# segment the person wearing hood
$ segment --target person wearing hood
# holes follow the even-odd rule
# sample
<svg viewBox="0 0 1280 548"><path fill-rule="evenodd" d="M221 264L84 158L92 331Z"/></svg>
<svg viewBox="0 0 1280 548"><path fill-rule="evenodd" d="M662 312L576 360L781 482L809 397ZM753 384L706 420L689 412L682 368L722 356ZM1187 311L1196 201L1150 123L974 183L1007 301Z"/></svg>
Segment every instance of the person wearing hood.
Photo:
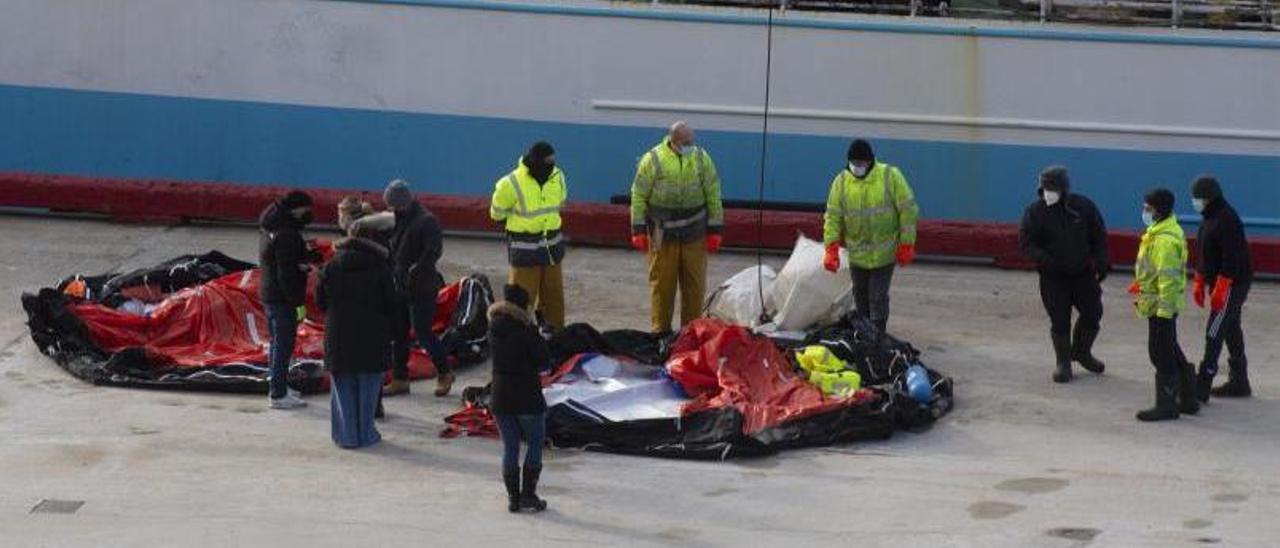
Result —
<svg viewBox="0 0 1280 548"><path fill-rule="evenodd" d="M300 233L312 220L312 198L305 192L294 190L270 204L261 214L259 252L261 274L259 292L266 314L271 341L268 357L270 371L269 388L270 408L275 409L292 409L306 406L297 391L288 387L287 376L295 346L297 326L306 316L305 302L310 264L316 259Z"/></svg>
<svg viewBox="0 0 1280 548"><path fill-rule="evenodd" d="M567 200L567 186L564 173L556 165L556 153L551 144L539 140L518 160L515 169L496 182L489 213L491 219L503 225L507 237L508 259L510 267L509 282L520 286L529 294L538 314L553 330L565 327L565 310L562 265L566 250L562 229L561 209Z"/></svg>
<svg viewBox="0 0 1280 548"><path fill-rule="evenodd" d="M382 388L385 397L410 393L408 365L411 349L410 329L421 347L427 351L437 372L435 396L442 397L449 393L455 378L445 347L433 330L437 304L437 294L444 284L443 277L438 270L437 264L443 252L443 233L437 218L415 199L407 181L395 179L384 190L384 200L394 212L394 229L390 237L389 246L394 278L401 303L395 329L393 373L391 381Z"/></svg>
<svg viewBox="0 0 1280 548"><path fill-rule="evenodd" d="M503 446L502 471L508 498L508 510L515 513L523 509L542 511L547 505L536 493L542 467L542 452L545 435L545 420L546 404L541 388L540 373L551 368L551 356L546 342L541 336L529 312L529 296L520 285L509 284L504 287L503 300L494 303L488 311L490 344L493 352L493 368L490 407L500 431ZM522 476L519 458L522 440L526 446Z"/></svg>
<svg viewBox="0 0 1280 548"><path fill-rule="evenodd" d="M1100 331L1100 322L1103 315L1101 283L1110 272L1106 226L1098 209L1086 196L1071 192L1068 171L1062 166L1050 166L1040 173L1037 190L1038 198L1025 209L1019 232L1019 248L1024 255L1035 262L1039 276L1040 295L1051 324L1050 334L1056 361L1053 382L1068 383L1072 377L1072 361L1079 362L1084 369L1096 374L1104 373L1105 364L1092 355L1092 347ZM1071 321L1073 307L1078 312L1073 332Z"/></svg>
<svg viewBox="0 0 1280 548"><path fill-rule="evenodd" d="M1135 265L1135 279L1129 288L1137 315L1148 321L1148 354L1156 370L1156 395L1154 407L1137 413L1137 419L1146 422L1176 419L1182 414L1196 414L1200 408L1196 394L1194 366L1187 361L1177 339L1176 319L1185 306L1188 248L1184 233L1173 211L1175 198L1172 192L1164 188L1150 190L1145 196L1142 213L1143 221L1147 228L1141 239Z"/></svg>
<svg viewBox="0 0 1280 548"><path fill-rule="evenodd" d="M1207 296L1211 312L1206 329L1206 341L1198 377L1198 396L1203 403L1211 397L1242 398L1251 396L1242 323L1243 307L1249 292L1253 276L1252 262L1243 224L1235 209L1225 199L1218 181L1212 175L1202 175L1194 181L1191 190L1193 206L1203 217L1197 236L1197 271L1194 278L1192 294L1196 306L1204 308ZM1224 343L1229 351L1229 374L1227 383L1212 389L1213 379L1217 372L1219 359Z"/></svg>
<svg viewBox="0 0 1280 548"><path fill-rule="evenodd" d="M349 236L336 242L334 258L322 269L317 283L316 305L325 312L324 362L331 379L331 436L334 443L343 448L351 449L373 445L381 439L374 422L383 375L387 368L393 329L400 307L389 259L389 250L376 241L379 232L369 223L354 223Z"/></svg>
<svg viewBox="0 0 1280 548"><path fill-rule="evenodd" d="M919 208L912 189L899 168L876 159L870 143L858 138L852 142L847 152L847 163L836 175L831 185L824 215L824 268L833 274L840 270L840 247L846 248L853 282L855 306L858 313L872 321L882 333L886 332L890 309L889 292L895 264L905 267L914 261Z"/></svg>
<svg viewBox="0 0 1280 548"><path fill-rule="evenodd" d="M677 121L670 127L667 137L640 158L630 191L631 243L636 250L647 253L651 311L651 329L653 333L670 333L676 293L680 294L680 328L701 316L705 297L708 254L717 253L721 247L724 218L720 180L714 163L706 150L695 145L695 132L684 121Z"/></svg>

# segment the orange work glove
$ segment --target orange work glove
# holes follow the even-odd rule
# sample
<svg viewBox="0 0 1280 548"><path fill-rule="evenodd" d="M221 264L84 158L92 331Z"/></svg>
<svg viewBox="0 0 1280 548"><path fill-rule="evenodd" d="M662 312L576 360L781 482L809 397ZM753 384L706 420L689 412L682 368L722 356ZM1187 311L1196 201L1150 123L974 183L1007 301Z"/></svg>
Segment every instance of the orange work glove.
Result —
<svg viewBox="0 0 1280 548"><path fill-rule="evenodd" d="M1214 312L1220 312L1224 310L1228 301L1231 288L1233 284L1233 280L1222 275L1218 275L1212 291L1211 300L1211 310Z"/></svg>
<svg viewBox="0 0 1280 548"><path fill-rule="evenodd" d="M896 259L899 266L906 266L912 263L916 255L915 249L913 244L900 244L896 253Z"/></svg>
<svg viewBox="0 0 1280 548"><path fill-rule="evenodd" d="M706 248L708 252L713 254L718 252L720 250L722 243L722 236L719 234L708 234L706 238Z"/></svg>
<svg viewBox="0 0 1280 548"><path fill-rule="evenodd" d="M1205 305L1205 280L1203 274L1197 272L1193 281L1193 287L1192 291L1194 304L1203 309Z"/></svg>
<svg viewBox="0 0 1280 548"><path fill-rule="evenodd" d="M640 233L638 234L634 234L631 238L631 246L638 251L645 252L649 251L649 240L647 234Z"/></svg>
<svg viewBox="0 0 1280 548"><path fill-rule="evenodd" d="M1128 293L1135 296L1139 295L1141 291L1140 283L1136 280L1131 283L1131 284L1128 288Z"/></svg>
<svg viewBox="0 0 1280 548"><path fill-rule="evenodd" d="M838 271L840 266L840 257L839 255L840 245L837 241L827 245L825 252L823 264L824 268L830 272L834 273Z"/></svg>

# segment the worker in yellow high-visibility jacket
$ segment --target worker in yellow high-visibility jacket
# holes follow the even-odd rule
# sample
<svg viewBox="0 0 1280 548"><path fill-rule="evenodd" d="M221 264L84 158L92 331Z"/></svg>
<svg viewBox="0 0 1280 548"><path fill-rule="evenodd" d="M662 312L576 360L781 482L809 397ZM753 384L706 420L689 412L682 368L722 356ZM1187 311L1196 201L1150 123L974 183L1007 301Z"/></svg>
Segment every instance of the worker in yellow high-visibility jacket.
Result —
<svg viewBox="0 0 1280 548"><path fill-rule="evenodd" d="M659 333L670 332L676 290L681 293L680 322L681 328L701 315L706 285L707 253L717 253L721 245L724 215L718 174L709 154L703 149L694 145L694 131L684 122L677 122L671 126L668 136L640 158L631 190L632 247L648 253L652 332Z"/></svg>
<svg viewBox="0 0 1280 548"><path fill-rule="evenodd" d="M565 326L565 310L562 269L565 250L560 212L568 196L564 173L556 166L555 151L549 143L540 140L518 161L515 169L497 181L491 203L490 218L504 224L508 242L508 257L510 266L509 283L521 286L529 295L535 309L552 328L559 329Z"/></svg>
<svg viewBox="0 0 1280 548"><path fill-rule="evenodd" d="M847 249L853 282L855 306L859 314L870 319L883 333L887 328L889 313L889 290L895 263L905 267L915 259L916 226L919 210L913 192L902 172L896 167L877 160L869 142L859 139L852 142L847 153L848 165L835 176L831 185L824 216L825 269L833 273L839 270L841 244Z"/></svg>
<svg viewBox="0 0 1280 548"><path fill-rule="evenodd" d="M1184 233L1173 213L1174 195L1169 189L1157 188L1145 194L1142 216L1147 228L1141 239L1135 267L1135 280L1129 288L1138 317L1147 319L1149 328L1148 343L1150 358L1156 368L1156 399L1154 407L1137 413L1137 418L1143 422L1177 419L1181 413L1193 414L1199 411L1194 367L1186 358L1177 340L1176 319L1185 306L1186 298L1188 248Z"/></svg>

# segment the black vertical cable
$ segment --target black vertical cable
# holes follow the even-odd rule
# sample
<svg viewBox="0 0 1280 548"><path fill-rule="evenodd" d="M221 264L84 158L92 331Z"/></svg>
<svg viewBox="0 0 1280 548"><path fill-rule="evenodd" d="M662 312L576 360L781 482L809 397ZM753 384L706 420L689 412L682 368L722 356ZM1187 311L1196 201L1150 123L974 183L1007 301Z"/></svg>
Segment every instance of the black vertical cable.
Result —
<svg viewBox="0 0 1280 548"><path fill-rule="evenodd" d="M761 139L760 171L758 186L756 251L758 288L762 312L760 318L761 323L768 323L771 319L766 309L762 275L763 261L763 244L764 200L770 97L772 40L773 22L773 9L771 5L768 11L767 28L763 124Z"/></svg>

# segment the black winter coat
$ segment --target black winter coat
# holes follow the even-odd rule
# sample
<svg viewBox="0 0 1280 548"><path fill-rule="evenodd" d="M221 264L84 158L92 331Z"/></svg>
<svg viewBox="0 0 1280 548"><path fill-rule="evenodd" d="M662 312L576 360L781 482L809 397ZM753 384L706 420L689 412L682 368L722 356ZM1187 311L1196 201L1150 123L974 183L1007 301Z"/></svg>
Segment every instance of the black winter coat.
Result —
<svg viewBox="0 0 1280 548"><path fill-rule="evenodd" d="M551 368L550 355L546 343L539 333L529 313L506 301L499 301L490 307L488 315L490 320L489 337L492 350L493 370L492 391L490 407L494 414L536 414L546 411L546 403L542 393L539 372Z"/></svg>
<svg viewBox="0 0 1280 548"><path fill-rule="evenodd" d="M1231 279L1236 283L1249 283L1254 275L1249 248L1242 221L1235 210L1225 199L1217 198L1207 205L1203 213L1203 221L1198 231L1197 244L1197 271L1205 277L1207 286L1212 288L1219 274Z"/></svg>
<svg viewBox="0 0 1280 548"><path fill-rule="evenodd" d="M260 216L260 230L259 261L261 272L259 291L262 303L285 304L295 307L305 304L307 284L307 272L303 267L314 258L301 234L302 224L276 202L267 207Z"/></svg>
<svg viewBox="0 0 1280 548"><path fill-rule="evenodd" d="M336 243L336 255L321 271L317 286L316 305L326 312L324 349L326 368L333 373L372 373L385 371L389 364L393 322L396 313L397 298L390 268L387 262L388 251L376 242L360 238L347 238Z"/></svg>
<svg viewBox="0 0 1280 548"><path fill-rule="evenodd" d="M1024 212L1019 233L1019 248L1024 255L1035 261L1040 274L1057 277L1071 277L1089 273L1107 273L1110 269L1108 254L1106 227L1101 215L1094 203L1086 197L1065 192L1060 201L1052 206L1047 206L1043 200L1038 200L1028 206Z"/></svg>
<svg viewBox="0 0 1280 548"><path fill-rule="evenodd" d="M443 284L443 278L437 269L437 263L442 254L443 240L442 230L438 221L434 215L420 204L415 202L406 214L397 213L395 227L391 240L391 256L395 271L395 279L398 287L404 296L411 298L433 298Z"/></svg>

